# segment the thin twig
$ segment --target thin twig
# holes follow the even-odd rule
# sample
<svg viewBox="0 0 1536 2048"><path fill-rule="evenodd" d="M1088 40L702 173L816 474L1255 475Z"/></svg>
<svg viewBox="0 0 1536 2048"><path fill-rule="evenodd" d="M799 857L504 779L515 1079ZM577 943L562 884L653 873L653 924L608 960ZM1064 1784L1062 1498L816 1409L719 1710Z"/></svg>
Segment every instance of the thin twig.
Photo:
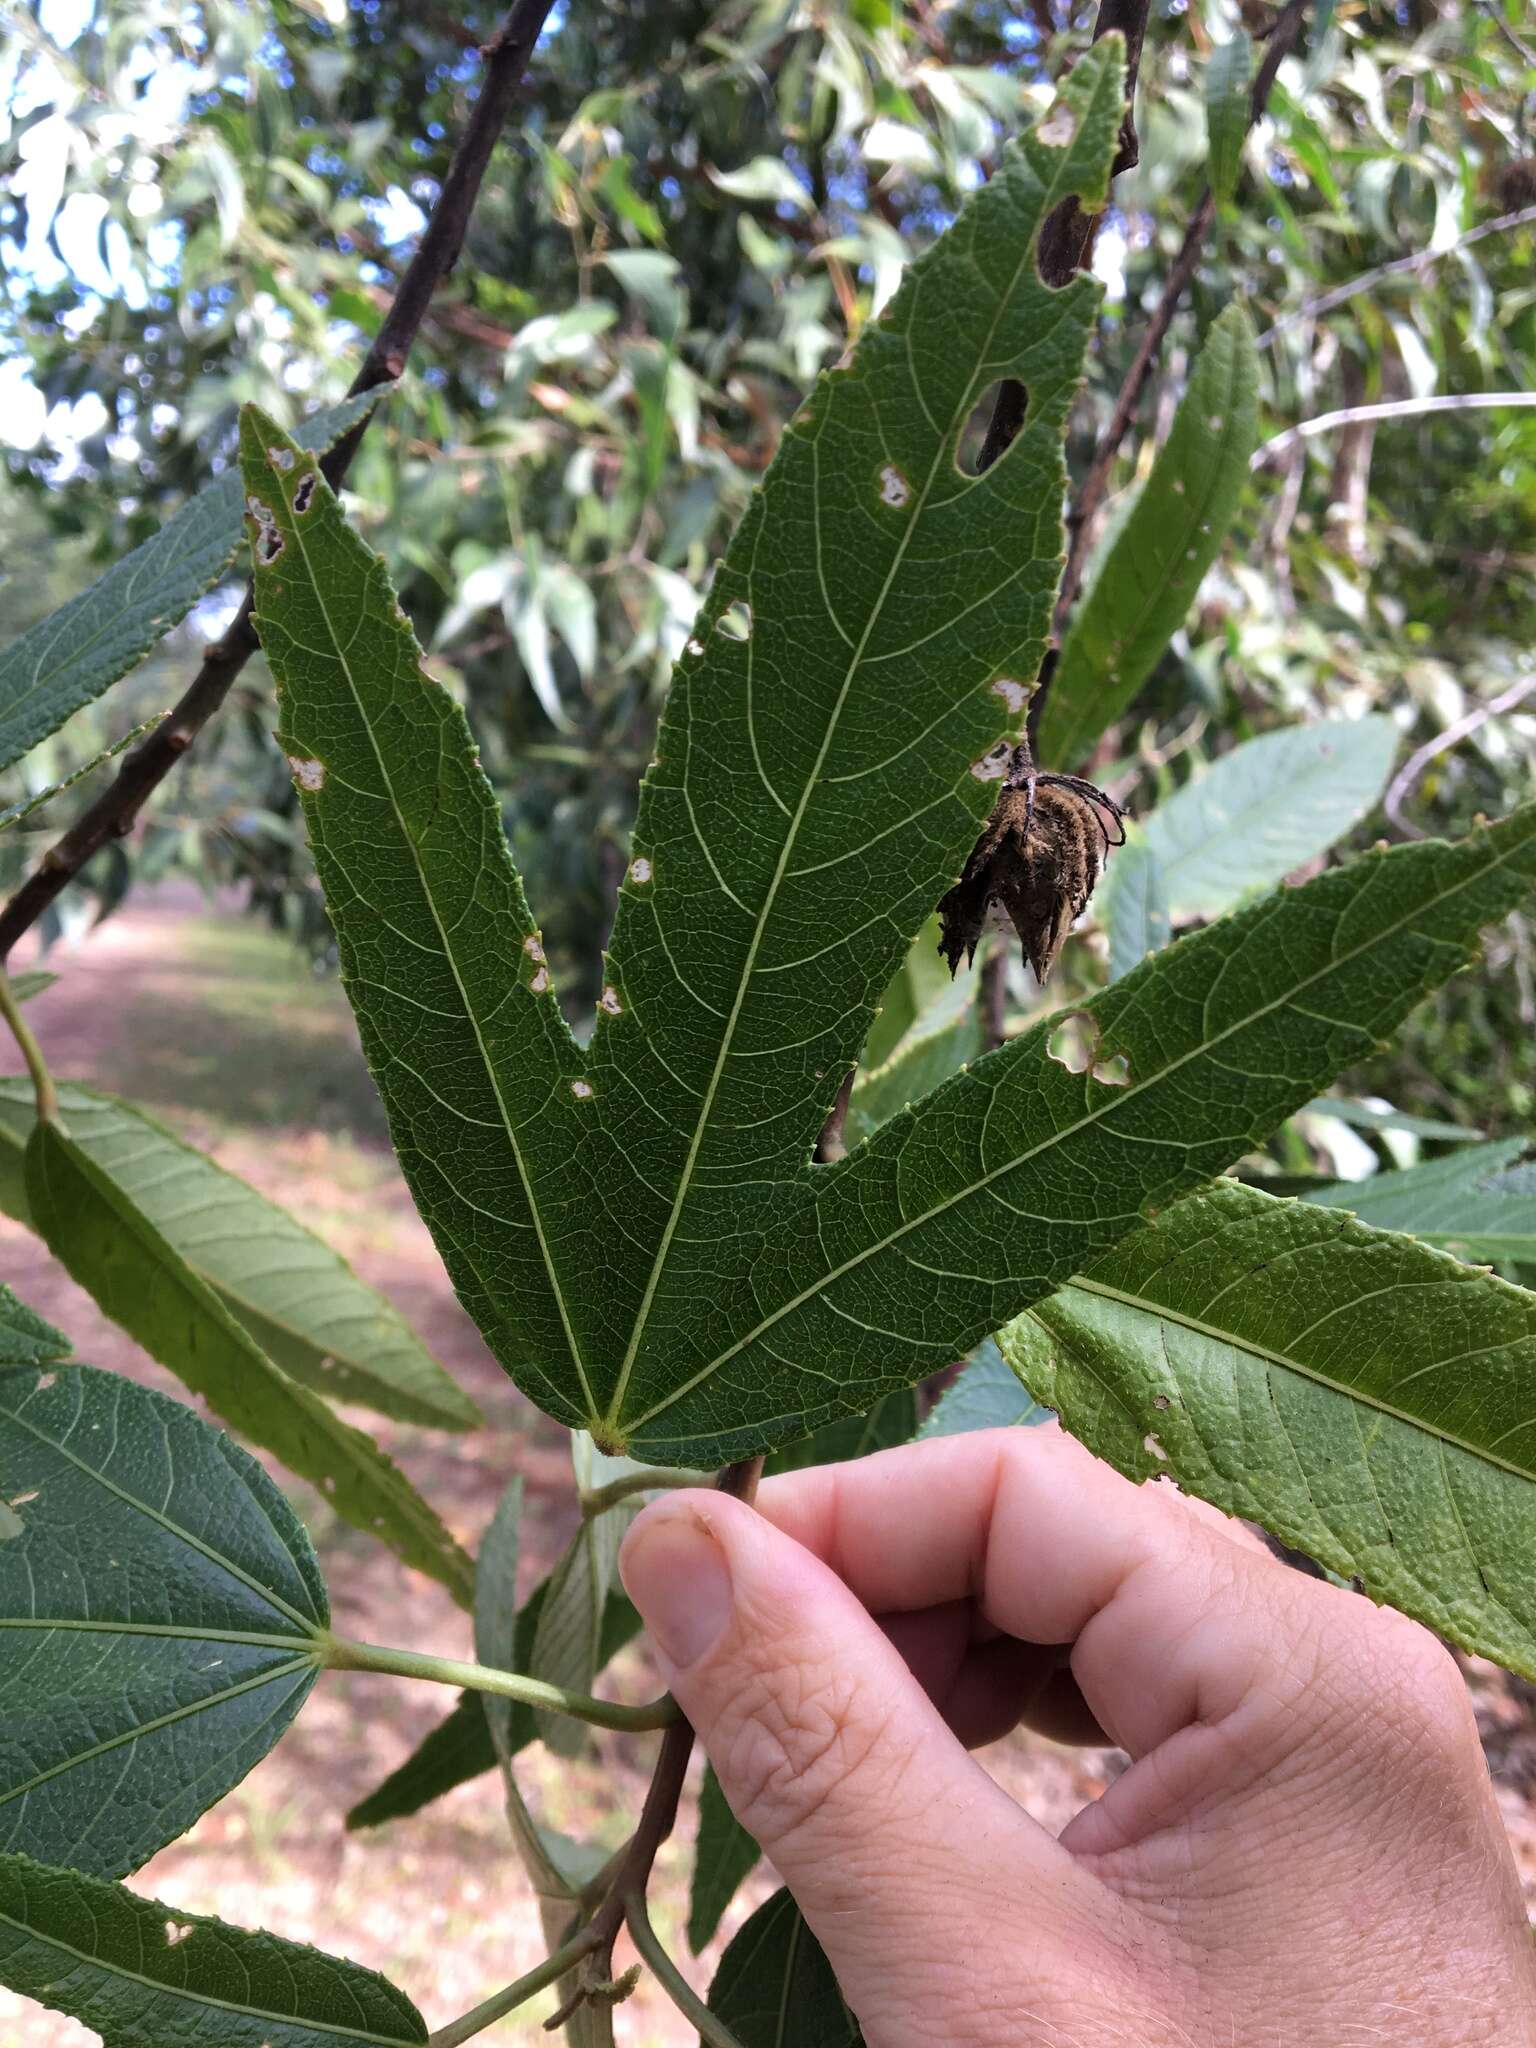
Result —
<svg viewBox="0 0 1536 2048"><path fill-rule="evenodd" d="M1536 407L1536 391L1505 391L1489 393L1445 394L1395 400L1342 408L1286 428L1261 445L1251 457L1250 466L1256 470L1297 442L1355 424L1446 413L1499 409Z"/></svg>
<svg viewBox="0 0 1536 2048"><path fill-rule="evenodd" d="M434 294L457 260L484 175L553 0L516 0L484 51L487 62L482 86L416 252L401 279L391 306L349 390L350 397L399 378ZM0 963L93 855L131 829L145 802L179 761L220 706L258 643L251 621L252 596L249 584L236 618L219 641L210 645L191 685L146 741L127 756L111 784L47 853L0 914ZM372 414L331 448L319 467L333 487L343 479Z"/></svg>
<svg viewBox="0 0 1536 2048"><path fill-rule="evenodd" d="M543 1711L561 1712L597 1726L628 1732L645 1732L679 1726L679 1711L669 1695L636 1707L605 1701L520 1674L425 1653L368 1644L328 1634L323 1641L321 1660L324 1669L371 1672L415 1678L478 1691L531 1705Z"/></svg>
<svg viewBox="0 0 1536 2048"><path fill-rule="evenodd" d="M1496 697L1474 707L1413 753L1393 779L1383 800L1383 808L1393 824L1409 838L1424 838L1425 834L1401 815L1401 804L1430 761L1453 747L1491 719L1513 709L1536 690L1536 671L1523 677Z"/></svg>
<svg viewBox="0 0 1536 2048"><path fill-rule="evenodd" d="M0 1017L8 1027L22 1055L33 1085L37 1121L41 1122L58 1122L59 1103L56 1087L37 1040L25 1019L5 971L0 966Z"/></svg>
<svg viewBox="0 0 1536 2048"><path fill-rule="evenodd" d="M641 1892L627 1899L626 1923L638 1953L649 1966L680 2012L698 2031L705 2048L742 2048L738 2038L708 2007L682 1975L656 1934L650 1920L645 1895Z"/></svg>
<svg viewBox="0 0 1536 2048"><path fill-rule="evenodd" d="M1403 274L1420 274L1454 254L1490 236L1536 223L1536 206L1530 206L1482 223L1441 249L1428 248L1377 266L1314 298L1276 319L1272 325L1257 336L1257 347L1266 349L1284 332L1300 322L1321 317L1358 296L1371 291L1384 280Z"/></svg>
<svg viewBox="0 0 1536 2048"><path fill-rule="evenodd" d="M426 2048L455 2048L500 2020L559 1979L589 1952L593 1944L590 1930L583 1930L532 1970L479 2005L429 2036Z"/></svg>

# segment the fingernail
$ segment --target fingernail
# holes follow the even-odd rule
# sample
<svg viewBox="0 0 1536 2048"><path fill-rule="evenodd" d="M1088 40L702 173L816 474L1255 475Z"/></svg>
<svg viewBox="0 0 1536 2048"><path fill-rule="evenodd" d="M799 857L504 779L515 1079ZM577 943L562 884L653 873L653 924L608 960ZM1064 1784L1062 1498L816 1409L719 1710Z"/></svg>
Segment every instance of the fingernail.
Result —
<svg viewBox="0 0 1536 2048"><path fill-rule="evenodd" d="M703 1516L689 1506L673 1509L655 1508L641 1517L625 1541L619 1560L622 1582L664 1657L680 1670L696 1662L716 1643L730 1620L733 1602L731 1578L726 1560Z"/></svg>

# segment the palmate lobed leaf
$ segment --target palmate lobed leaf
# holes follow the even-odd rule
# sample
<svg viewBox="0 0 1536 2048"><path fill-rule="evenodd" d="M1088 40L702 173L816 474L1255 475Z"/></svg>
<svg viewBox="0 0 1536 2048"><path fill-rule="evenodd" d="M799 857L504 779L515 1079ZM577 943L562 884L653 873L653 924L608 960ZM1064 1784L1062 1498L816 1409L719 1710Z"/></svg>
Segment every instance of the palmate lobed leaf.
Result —
<svg viewBox="0 0 1536 2048"><path fill-rule="evenodd" d="M1001 1344L1023 1381L1090 1447L1135 1479L1164 1474L1228 1512L1254 1518L1307 1554L1464 1646L1536 1678L1536 1297L1402 1235L1371 1229L1338 1212L1227 1183L1174 1204L1004 1331Z"/></svg>
<svg viewBox="0 0 1536 2048"><path fill-rule="evenodd" d="M428 682L380 566L348 531L312 467L260 416L247 413L242 443L256 561L258 626L283 694L283 724L362 1035L407 1176L466 1304L515 1378L554 1415L617 1448L638 1414L691 1366L686 1322L739 1209L800 1165L910 941L959 867L994 791L990 752L1016 722L1043 647L1060 562L1061 436L1098 294L1087 278L1053 293L1038 280L1031 250L1043 215L1069 191L1100 202L1122 109L1120 46L1108 38L1066 82L1057 148L1027 136L865 337L851 366L821 381L729 552L676 679L646 786L595 1039L584 1061L559 1016L534 928L458 709ZM1004 461L975 479L954 460L968 418L990 383L1010 373L1028 381L1031 417ZM749 637L717 629L731 607L748 607Z"/></svg>
<svg viewBox="0 0 1536 2048"><path fill-rule="evenodd" d="M263 1931L239 1929L205 1916L187 1914L71 1869L51 1868L26 1856L0 1853L0 1982L93 2028L107 2048L286 2048L408 2048L427 2041L426 2027L409 2000L374 1971Z"/></svg>
<svg viewBox="0 0 1536 2048"><path fill-rule="evenodd" d="M356 1276L344 1259L290 1214L132 1105L76 1083L59 1088L61 1113L73 1140L98 1163L281 1369L315 1391L423 1426L464 1430L480 1421L479 1412L388 1301ZM35 1120L32 1084L24 1078L0 1078L0 1210L30 1224L22 1160Z"/></svg>
<svg viewBox="0 0 1536 2048"><path fill-rule="evenodd" d="M109 1878L133 1869L186 1828L263 1757L301 1706L316 1675L329 1604L309 1540L291 1507L251 1457L180 1404L106 1372L59 1362L45 1372L12 1363L0 1368L0 1499L10 1504L0 1536L0 1847Z"/></svg>
<svg viewBox="0 0 1536 2048"><path fill-rule="evenodd" d="M201 491L164 526L91 585L0 653L0 770L10 766L123 675L215 585L232 563L240 538L241 485L233 471ZM314 415L299 426L297 439L307 449L322 451L334 444L387 394L381 386Z"/></svg>

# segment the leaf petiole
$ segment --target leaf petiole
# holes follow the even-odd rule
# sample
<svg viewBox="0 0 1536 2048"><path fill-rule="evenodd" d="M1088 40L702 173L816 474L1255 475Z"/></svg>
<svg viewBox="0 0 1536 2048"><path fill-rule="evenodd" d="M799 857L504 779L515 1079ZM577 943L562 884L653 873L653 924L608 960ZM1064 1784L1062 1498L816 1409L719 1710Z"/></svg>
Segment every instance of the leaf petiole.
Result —
<svg viewBox="0 0 1536 2048"><path fill-rule="evenodd" d="M320 1650L323 1669L360 1670L421 1679L510 1698L544 1710L564 1713L592 1724L625 1732L642 1732L665 1729L680 1719L680 1712L670 1695L635 1707L602 1700L515 1673L430 1654L366 1644L330 1635L322 1639Z"/></svg>
<svg viewBox="0 0 1536 2048"><path fill-rule="evenodd" d="M586 1928L532 1970L479 2005L430 2035L426 2048L455 2048L498 2021L558 1980L594 1946L591 1930Z"/></svg>
<svg viewBox="0 0 1536 2048"><path fill-rule="evenodd" d="M57 1089L36 1038L24 1018L7 975L0 968L0 1012L23 1056L34 1090L38 1121L57 1122L59 1107Z"/></svg>
<svg viewBox="0 0 1536 2048"><path fill-rule="evenodd" d="M639 1493L694 1487L706 1487L711 1483L709 1473L679 1467L647 1467L634 1472L623 1474L603 1485L583 1493L581 1497L581 1512L584 1520L590 1520Z"/></svg>

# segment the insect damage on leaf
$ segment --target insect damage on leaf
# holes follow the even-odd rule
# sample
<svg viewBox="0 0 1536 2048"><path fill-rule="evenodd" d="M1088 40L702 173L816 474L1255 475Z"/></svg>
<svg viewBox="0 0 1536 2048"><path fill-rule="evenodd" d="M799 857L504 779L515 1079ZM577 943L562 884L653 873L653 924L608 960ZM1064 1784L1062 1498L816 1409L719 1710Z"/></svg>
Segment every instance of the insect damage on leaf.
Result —
<svg viewBox="0 0 1536 2048"><path fill-rule="evenodd" d="M1077 777L1037 773L1027 764L1014 768L957 884L940 900L941 950L953 975L963 953L970 961L991 913L1011 924L1039 983L1043 986L1075 921L1087 906L1112 847L1124 844L1123 808L1100 789Z"/></svg>

